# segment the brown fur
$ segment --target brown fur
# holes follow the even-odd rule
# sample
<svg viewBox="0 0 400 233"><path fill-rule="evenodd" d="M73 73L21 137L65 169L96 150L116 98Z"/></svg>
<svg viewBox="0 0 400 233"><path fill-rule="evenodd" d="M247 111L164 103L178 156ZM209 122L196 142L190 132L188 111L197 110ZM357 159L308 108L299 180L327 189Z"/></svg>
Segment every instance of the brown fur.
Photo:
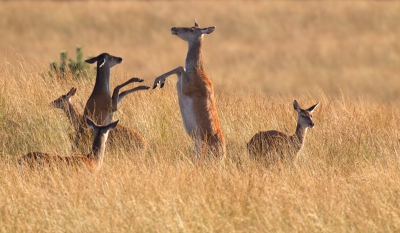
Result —
<svg viewBox="0 0 400 233"><path fill-rule="evenodd" d="M195 140L195 154L198 157L206 151L207 154L211 154L216 157L220 157L225 155L225 142L220 125L218 114L214 97L214 91L212 82L206 73L203 65L202 54L203 34L210 34L216 27L202 28L195 21L195 26L190 28L172 28L171 33L188 42L189 47L186 59L185 68L179 67L156 78L154 85L154 89L159 83L162 88L166 78L173 74L177 74L178 78L177 87L179 104L186 132Z"/></svg>
<svg viewBox="0 0 400 233"><path fill-rule="evenodd" d="M295 134L291 135L290 136L282 132L274 130L266 131L262 131L254 135L251 139L247 144L248 153L252 159L260 160L264 160L267 164L271 164L280 161L288 161L292 162L304 144L306 132L308 127L313 127L314 125L312 118L312 113L319 103L305 110L300 108L296 100L293 102L295 110L298 112L298 121Z"/></svg>
<svg viewBox="0 0 400 233"><path fill-rule="evenodd" d="M112 114L111 107L111 96L107 94L109 93L103 91L99 91L99 92L92 94L85 107L84 114L83 113L84 116L93 117L99 124L104 123L111 121L110 116Z"/></svg>
<svg viewBox="0 0 400 233"><path fill-rule="evenodd" d="M44 165L55 165L59 164L76 166L77 165L85 165L90 171L94 172L99 170L103 162L105 151L106 143L109 131L113 129L118 125L118 121L111 123L106 126L99 126L92 122L91 120L87 119L89 125L93 128L94 134L94 138L92 146L92 151L89 155L84 155L76 154L67 156L59 155L52 155L47 153L39 152L30 152L23 156L18 159L18 163L23 170L24 165L28 165L32 168L38 168Z"/></svg>
<svg viewBox="0 0 400 233"><path fill-rule="evenodd" d="M122 62L122 58L113 56L106 53L103 53L98 56L86 60L86 62L91 64L96 63L97 65L96 81L92 92L85 106L83 117L88 117L93 120L96 124L100 125L109 124L112 120L113 117L112 112L112 100L110 90L110 71L113 66ZM83 153L88 153L87 149L89 144L91 140L91 136L89 128L84 122L80 127L76 134L75 143L76 148Z"/></svg>
<svg viewBox="0 0 400 233"><path fill-rule="evenodd" d="M86 165L88 169L93 172L99 167L98 164L86 156L82 155L72 155L68 156L58 155L51 155L47 153L39 152L30 152L24 156L19 158L17 163L21 166L28 165L32 169L43 167L45 165L58 165L79 166Z"/></svg>
<svg viewBox="0 0 400 233"><path fill-rule="evenodd" d="M91 59L86 60L86 62L91 63L97 62L97 68L96 79L94 87L92 93L89 98L85 106L84 113L84 117L88 117L94 120L95 123L100 125L109 124L112 119L112 100L110 90L110 69L117 64L122 63L122 58L117 57L104 53L96 57Z"/></svg>
<svg viewBox="0 0 400 233"><path fill-rule="evenodd" d="M146 148L147 143L143 137L136 131L123 126L119 123L114 130L110 131L109 136L109 145L111 146L120 144L120 146L128 147L136 149L137 148ZM76 93L76 88L72 88L66 95L62 95L57 99L50 103L53 106L62 109L66 114L68 118L76 130L79 130L82 124L84 118L76 109L74 105L73 105L71 101L71 97Z"/></svg>
<svg viewBox="0 0 400 233"><path fill-rule="evenodd" d="M265 160L268 164L272 164L277 162L281 160L293 160L295 154L300 150L302 146L299 142L293 135L291 136L279 131L272 130L268 131L260 132L254 135L248 143L247 146L250 155L252 159L259 160Z"/></svg>

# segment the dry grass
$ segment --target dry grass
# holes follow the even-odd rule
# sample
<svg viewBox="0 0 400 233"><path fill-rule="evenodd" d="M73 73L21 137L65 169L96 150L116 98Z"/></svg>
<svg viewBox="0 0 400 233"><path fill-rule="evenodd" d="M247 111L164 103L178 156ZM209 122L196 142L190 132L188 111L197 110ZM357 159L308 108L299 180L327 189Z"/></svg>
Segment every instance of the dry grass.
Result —
<svg viewBox="0 0 400 233"><path fill-rule="evenodd" d="M148 2L0 2L0 49L3 53L0 66L0 232L273 232L397 232L400 228L400 162L399 158L400 84L396 76L400 72L399 17L400 4L395 2L255 2ZM92 81L54 80L40 76L48 71L48 63L59 56L59 51L66 49L72 54L76 44L82 45L84 52L93 55L104 52L123 57L125 62L112 70L111 87L135 75L142 78L151 86L153 77L184 63L186 44L168 33L170 26L189 26L195 16L202 26L217 25L216 32L206 36L204 51L205 65L214 82L220 119L227 142L227 157L223 163L193 166L191 162L192 143L182 127L173 76L163 89L138 92L124 99L115 117L124 125L139 131L148 141L149 151L142 156L120 149L107 149L105 162L99 173L91 174L84 170L46 169L41 172L28 172L21 177L14 160L29 151L37 151L70 154L74 130L61 110L48 108L48 104L75 85L78 89L73 101L81 112L93 86ZM292 107L293 99L297 99L301 106L309 106L320 100L321 105L314 113L315 128L309 131L305 145L297 162L292 166L267 168L248 160L245 150L245 143L259 130L276 129L290 133L295 131L296 114Z"/></svg>

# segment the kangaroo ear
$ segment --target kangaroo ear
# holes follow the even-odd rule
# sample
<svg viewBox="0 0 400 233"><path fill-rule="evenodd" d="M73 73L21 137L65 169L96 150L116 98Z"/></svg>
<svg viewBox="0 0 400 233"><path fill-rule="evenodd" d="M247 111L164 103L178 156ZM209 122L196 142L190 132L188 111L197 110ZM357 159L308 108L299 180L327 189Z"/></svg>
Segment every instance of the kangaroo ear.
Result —
<svg viewBox="0 0 400 233"><path fill-rule="evenodd" d="M98 127L92 120L87 117L86 116L86 121L89 126L90 126L94 131L96 127Z"/></svg>
<svg viewBox="0 0 400 233"><path fill-rule="evenodd" d="M195 17L194 21L194 25L195 27L199 27L199 23L198 25L197 21Z"/></svg>
<svg viewBox="0 0 400 233"><path fill-rule="evenodd" d="M91 64L92 64L98 61L97 60L98 57L94 57L86 60L84 61Z"/></svg>
<svg viewBox="0 0 400 233"><path fill-rule="evenodd" d="M319 104L319 101L318 103L314 105L307 109L307 111L311 112L312 113Z"/></svg>
<svg viewBox="0 0 400 233"><path fill-rule="evenodd" d="M106 63L106 59L104 58L103 58L98 62L100 62L102 63L98 66L101 67Z"/></svg>
<svg viewBox="0 0 400 233"><path fill-rule="evenodd" d="M117 121L113 122L106 126L105 127L107 130L111 130L115 129L119 121L118 119Z"/></svg>
<svg viewBox="0 0 400 233"><path fill-rule="evenodd" d="M205 28L201 30L202 34L210 34L215 30L216 26L212 26L212 27Z"/></svg>
<svg viewBox="0 0 400 233"><path fill-rule="evenodd" d="M295 100L294 99L293 105L294 109L298 112L302 111L301 110L301 109L297 101Z"/></svg>
<svg viewBox="0 0 400 233"><path fill-rule="evenodd" d="M70 97L73 97L71 96L75 95L76 91L76 89L74 86L68 93L67 95Z"/></svg>

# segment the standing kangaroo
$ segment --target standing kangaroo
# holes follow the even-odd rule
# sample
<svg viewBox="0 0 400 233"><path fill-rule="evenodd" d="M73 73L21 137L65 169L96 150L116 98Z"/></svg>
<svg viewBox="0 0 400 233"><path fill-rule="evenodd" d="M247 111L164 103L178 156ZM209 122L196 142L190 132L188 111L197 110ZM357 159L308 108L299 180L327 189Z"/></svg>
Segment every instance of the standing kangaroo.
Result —
<svg viewBox="0 0 400 233"><path fill-rule="evenodd" d="M267 163L271 164L276 162L280 160L286 160L293 161L294 158L298 153L304 144L306 133L308 127L313 128L314 124L312 120L312 114L315 109L319 104L319 103L316 104L307 109L301 109L299 105L295 99L293 104L294 108L298 113L298 120L295 134L291 135L290 136L282 132L274 130L260 132L254 135L251 139L247 144L247 148L250 156L256 159L265 159Z"/></svg>
<svg viewBox="0 0 400 233"><path fill-rule="evenodd" d="M97 68L96 79L94 87L92 92L85 106L84 112L84 116L93 119L94 122L98 124L109 124L112 119L112 100L110 90L110 71L112 67L122 62L122 58L113 56L106 53L103 53L96 57L86 60L86 62L92 64L97 62Z"/></svg>
<svg viewBox="0 0 400 233"><path fill-rule="evenodd" d="M212 81L207 75L204 68L202 57L202 47L204 38L204 34L210 34L215 30L215 26L205 28L201 28L195 19L195 25L192 27L175 27L171 28L171 34L177 36L188 43L188 50L186 58L185 67L180 66L160 76L155 79L153 89L159 84L161 88L164 86L165 80L168 76L175 74L178 76L177 87L178 99L184 127L187 134L193 138L195 143L195 157L198 159L203 152L209 153L214 157L221 157L225 155L225 141L221 129L214 97L214 91Z"/></svg>
<svg viewBox="0 0 400 233"><path fill-rule="evenodd" d="M97 62L97 69L95 84L92 92L85 106L84 111L83 118L87 117L93 120L96 124L100 125L109 124L112 119L112 100L110 90L110 71L112 67L122 62L122 58L111 55L107 53L103 53L94 58L88 59L84 61L91 64ZM83 123L77 132L75 140L75 147L83 153L87 153L87 145L89 144L91 136L89 129L86 124Z"/></svg>
<svg viewBox="0 0 400 233"><path fill-rule="evenodd" d="M113 117L113 113L117 110L118 103L128 94L140 89L141 90L147 89L150 87L138 87L131 90L125 91L119 94L119 90L130 83L135 82L143 82L143 80L138 78L132 78L126 82L116 87L112 97L110 91L110 71L112 67L122 62L122 58L110 55L111 54L103 53L96 57L86 60L86 62L92 64L97 62L97 69L95 85L91 94L85 106L83 117L90 117L97 124L102 125L110 123ZM75 143L76 147L81 150L85 151L85 145L87 145L90 140L90 134L87 125L83 124L77 132Z"/></svg>
<svg viewBox="0 0 400 233"><path fill-rule="evenodd" d="M136 131L123 126L119 123L114 130L109 133L109 145L117 145L117 147L134 148L132 149L141 148L145 148L147 144L144 138ZM55 100L50 103L51 106L61 109L64 111L76 131L77 131L81 128L83 116L78 112L73 104L72 105L71 99L75 94L77 89L73 87L67 94L61 96ZM142 86L135 88L135 89L139 90L143 88Z"/></svg>
<svg viewBox="0 0 400 233"><path fill-rule="evenodd" d="M59 155L52 155L47 153L39 152L30 152L23 156L18 159L18 163L22 171L24 165L28 165L31 167L35 168L35 167L47 164L52 165L57 165L57 163L62 163L70 165L78 165L83 164L87 166L90 171L98 171L103 163L105 151L106 143L108 136L109 131L113 129L118 125L118 121L109 124L105 126L98 126L87 117L87 124L93 129L94 137L92 145L92 151L87 155L82 155L76 154L67 156Z"/></svg>

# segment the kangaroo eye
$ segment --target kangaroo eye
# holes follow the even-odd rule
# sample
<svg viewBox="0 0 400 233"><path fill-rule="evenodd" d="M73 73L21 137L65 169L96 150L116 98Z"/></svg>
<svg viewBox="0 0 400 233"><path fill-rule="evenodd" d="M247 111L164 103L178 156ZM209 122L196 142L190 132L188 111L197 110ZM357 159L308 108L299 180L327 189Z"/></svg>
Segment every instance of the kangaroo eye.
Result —
<svg viewBox="0 0 400 233"><path fill-rule="evenodd" d="M194 29L192 28L189 29L190 32L194 32Z"/></svg>

